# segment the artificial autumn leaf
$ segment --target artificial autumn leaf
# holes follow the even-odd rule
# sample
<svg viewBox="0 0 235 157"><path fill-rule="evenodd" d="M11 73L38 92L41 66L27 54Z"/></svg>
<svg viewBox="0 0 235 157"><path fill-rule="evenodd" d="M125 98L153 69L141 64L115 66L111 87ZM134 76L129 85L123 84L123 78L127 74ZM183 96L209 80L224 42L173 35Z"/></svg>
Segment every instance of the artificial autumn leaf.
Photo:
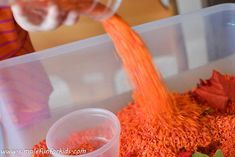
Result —
<svg viewBox="0 0 235 157"><path fill-rule="evenodd" d="M193 91L192 92L199 100L203 102L207 102L209 106L213 108L221 111L225 110L229 103L230 102L235 102L235 77L227 75L223 75L218 72L214 70L211 78L210 79L205 81L201 80L200 83L197 88Z"/></svg>
<svg viewBox="0 0 235 157"><path fill-rule="evenodd" d="M218 149L215 154L214 157L224 157L224 156L221 150L219 149Z"/></svg>
<svg viewBox="0 0 235 157"><path fill-rule="evenodd" d="M213 155L215 151L216 153L217 148L219 148L221 144L219 141L212 141L209 145L205 147L199 146L197 148L197 152L200 152L204 154L208 154L209 155L213 153Z"/></svg>
<svg viewBox="0 0 235 157"><path fill-rule="evenodd" d="M127 157L135 157L136 156L134 152L129 152L124 156Z"/></svg>
<svg viewBox="0 0 235 157"><path fill-rule="evenodd" d="M200 153L201 152L196 152L191 156L194 157L210 157L208 155Z"/></svg>
<svg viewBox="0 0 235 157"><path fill-rule="evenodd" d="M192 156L192 152L190 151L186 151L184 152L180 152L177 157L191 157Z"/></svg>

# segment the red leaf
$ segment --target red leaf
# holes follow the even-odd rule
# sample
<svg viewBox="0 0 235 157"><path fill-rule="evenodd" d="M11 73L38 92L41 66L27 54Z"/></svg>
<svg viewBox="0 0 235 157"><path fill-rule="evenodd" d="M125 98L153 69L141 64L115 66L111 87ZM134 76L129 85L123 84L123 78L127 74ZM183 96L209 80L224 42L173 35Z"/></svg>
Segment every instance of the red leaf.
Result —
<svg viewBox="0 0 235 157"><path fill-rule="evenodd" d="M225 110L229 102L235 102L235 77L227 75L223 75L216 71L213 71L212 77L208 80L205 81L201 80L200 79L200 83L198 86L193 92L193 93L199 100L203 102L207 102L209 106L213 108L221 111Z"/></svg>
<svg viewBox="0 0 235 157"><path fill-rule="evenodd" d="M185 151L187 152L183 152L179 153L177 157L191 157L192 156L192 152L190 151Z"/></svg>
<svg viewBox="0 0 235 157"><path fill-rule="evenodd" d="M127 157L136 157L136 154L133 152L129 152L124 156Z"/></svg>

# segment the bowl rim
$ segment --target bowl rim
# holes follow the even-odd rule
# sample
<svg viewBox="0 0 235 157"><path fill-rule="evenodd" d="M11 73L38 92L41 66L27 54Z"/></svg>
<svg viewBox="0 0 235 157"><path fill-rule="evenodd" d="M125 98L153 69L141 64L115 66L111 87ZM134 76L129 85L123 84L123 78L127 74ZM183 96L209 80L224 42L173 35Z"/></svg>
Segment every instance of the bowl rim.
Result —
<svg viewBox="0 0 235 157"><path fill-rule="evenodd" d="M103 115L109 118L113 123L115 127L115 133L111 139L108 142L98 149L89 153L81 155L75 155L73 156L69 155L65 155L58 153L56 153L53 151L52 155L55 155L59 157L83 157L96 156L102 154L109 149L114 145L117 139L118 139L120 143L119 137L120 138L121 127L120 122L116 115L110 111L105 109L97 108L84 108L86 109L81 109L70 113L64 116L55 122L49 129L46 136L46 143L49 151L54 149L52 145L49 141L51 136L60 124L62 124L68 121L71 117L84 114L89 114L94 115L95 113L98 117L98 115ZM119 143L118 143L118 147L119 147Z"/></svg>

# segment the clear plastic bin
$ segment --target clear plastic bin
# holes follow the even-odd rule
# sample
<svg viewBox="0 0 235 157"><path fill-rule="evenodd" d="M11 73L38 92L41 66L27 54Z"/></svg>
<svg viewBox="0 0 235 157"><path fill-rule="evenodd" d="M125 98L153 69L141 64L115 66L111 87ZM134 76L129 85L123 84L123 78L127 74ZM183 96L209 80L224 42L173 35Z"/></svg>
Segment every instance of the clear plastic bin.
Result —
<svg viewBox="0 0 235 157"><path fill-rule="evenodd" d="M42 65L53 87L53 91L49 100L49 106L44 106L42 112L34 115L32 119L27 119L27 125L17 126L11 115L12 108L7 105L14 97L10 92L2 93L0 87L1 117L3 123L1 128L2 136L2 149L19 150L30 149L41 140L45 138L48 130L53 123L61 117L77 109L91 107L105 108L111 111L116 112L128 103L131 99L131 88L125 74L120 60L116 54L114 47L110 39L105 35L61 46L36 53L0 62L0 80L15 79L14 89L18 89L19 93L27 91L32 94L21 98L27 103L27 98L31 98L41 105L46 105L42 100L38 101L37 96L33 97L34 89L25 87L23 83L19 85L17 83L22 82L23 76L19 78L18 69L29 69L25 74L30 76L29 82L37 87L37 81L33 80L42 72L41 68L33 68ZM200 78L204 79L209 77L213 69L216 69L223 73L235 74L235 8L235 4L224 4L195 12L141 25L135 28L141 35L152 53L154 57L154 61L161 71L170 89L177 91L183 91L194 87ZM21 156L10 153L5 156ZM8 89L5 83L3 91ZM9 88L14 88L10 84ZM1 156L5 153L1 151ZM21 155L26 157L26 154Z"/></svg>

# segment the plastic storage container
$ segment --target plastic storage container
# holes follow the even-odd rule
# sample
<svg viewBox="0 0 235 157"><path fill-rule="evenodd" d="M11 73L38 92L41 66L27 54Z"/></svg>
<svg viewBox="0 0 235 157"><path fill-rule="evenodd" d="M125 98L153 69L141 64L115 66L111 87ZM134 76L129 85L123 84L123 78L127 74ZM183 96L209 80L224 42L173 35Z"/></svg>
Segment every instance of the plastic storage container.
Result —
<svg viewBox="0 0 235 157"><path fill-rule="evenodd" d="M53 92L50 96L48 107L45 107L43 111L27 121L27 125L16 125L16 123L9 113L13 110L17 113L18 109L23 109L9 106L6 102L10 102L13 96L9 92L1 95L1 118L3 122L1 127L2 135L2 149L19 150L31 149L33 145L46 138L47 132L53 123L61 117L77 109L92 107L106 108L114 113L126 105L131 99L131 88L125 74L120 61L116 54L114 47L110 39L105 35L93 38L50 49L40 52L0 62L0 78L13 78L18 82L22 82L17 74L17 69L24 67L31 68L39 64L43 66L49 78L53 88ZM143 38L152 53L154 57L154 61L161 71L170 89L177 91L183 91L194 87L198 82L200 78L204 79L209 77L213 69L216 69L223 73L235 74L235 4L224 4L195 12L190 14L177 16L167 19L141 25L135 28ZM33 80L34 77L40 77L36 74L41 72L36 69L26 73L33 78L29 82L36 84ZM27 91L27 88L23 86L15 86L19 93L23 89ZM25 157L32 155L24 153L21 155ZM12 153L8 156L21 156ZM22 99L31 98L23 95ZM5 154L2 150L0 154ZM29 93L32 89L28 88Z"/></svg>

